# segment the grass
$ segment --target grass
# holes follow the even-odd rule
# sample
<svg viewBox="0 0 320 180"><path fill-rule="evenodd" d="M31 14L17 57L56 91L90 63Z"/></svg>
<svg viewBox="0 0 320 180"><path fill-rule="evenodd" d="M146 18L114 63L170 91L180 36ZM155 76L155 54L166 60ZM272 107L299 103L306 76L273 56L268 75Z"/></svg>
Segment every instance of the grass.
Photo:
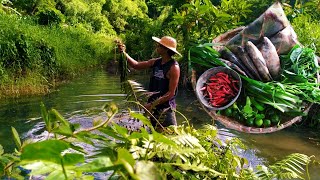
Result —
<svg viewBox="0 0 320 180"><path fill-rule="evenodd" d="M32 19L15 15L0 14L0 84L0 97L17 96L27 94L38 94L46 93L56 81L68 79L75 77L84 71L90 68L105 64L113 58L112 51L114 47L113 41L117 37L97 33L93 33L80 27L63 25L64 26L53 26L53 27L37 25Z"/></svg>

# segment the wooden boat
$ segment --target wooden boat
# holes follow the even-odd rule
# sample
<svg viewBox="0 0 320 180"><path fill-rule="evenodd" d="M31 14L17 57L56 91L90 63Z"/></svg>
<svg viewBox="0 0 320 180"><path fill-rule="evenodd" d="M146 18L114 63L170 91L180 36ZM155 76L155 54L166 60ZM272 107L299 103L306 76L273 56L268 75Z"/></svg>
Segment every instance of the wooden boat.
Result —
<svg viewBox="0 0 320 180"><path fill-rule="evenodd" d="M210 110L202 104L200 100L198 99L202 107L207 114L213 118L213 120L217 120L218 121L228 128L236 130L242 132L256 134L270 133L278 131L290 126L302 120L302 116L297 116L290 119L286 119L286 120L283 119L281 124L265 128L251 127L242 124L236 120L226 116L219 114L217 114L215 110ZM214 49L218 50L231 38L238 33L244 28L242 27L235 29L227 32L217 37L213 40L213 43L218 43L222 46L215 46ZM196 93L196 87L197 79L199 75L195 70L192 70L191 79L192 87L195 93ZM304 112L304 113L308 113L312 105L313 104L310 104L305 107Z"/></svg>

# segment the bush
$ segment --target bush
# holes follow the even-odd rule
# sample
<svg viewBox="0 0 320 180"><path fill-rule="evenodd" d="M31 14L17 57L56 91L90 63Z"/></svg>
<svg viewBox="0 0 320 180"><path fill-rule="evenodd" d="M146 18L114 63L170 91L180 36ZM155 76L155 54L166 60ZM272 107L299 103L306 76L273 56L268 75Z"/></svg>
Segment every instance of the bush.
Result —
<svg viewBox="0 0 320 180"><path fill-rule="evenodd" d="M62 13L60 11L53 8L46 8L48 9L39 10L41 11L37 12L36 16L38 19L38 23L41 25L48 25L59 24L63 22L64 22L64 17Z"/></svg>
<svg viewBox="0 0 320 180"><path fill-rule="evenodd" d="M312 16L301 14L299 16L293 19L292 24L293 27L298 36L299 41L305 46L313 48L316 48L317 53L319 56L320 44L320 24L318 20L315 20L310 17Z"/></svg>
<svg viewBox="0 0 320 180"><path fill-rule="evenodd" d="M2 86L10 86L18 78L27 78L27 76L38 76L45 80L40 83L50 83L55 80L60 79L67 79L76 75L89 68L107 63L112 57L113 44L114 36L101 33L94 33L85 28L66 26L52 26L50 27L37 25L32 18L23 18L13 15L0 14L0 73ZM44 84L38 84L39 87Z"/></svg>

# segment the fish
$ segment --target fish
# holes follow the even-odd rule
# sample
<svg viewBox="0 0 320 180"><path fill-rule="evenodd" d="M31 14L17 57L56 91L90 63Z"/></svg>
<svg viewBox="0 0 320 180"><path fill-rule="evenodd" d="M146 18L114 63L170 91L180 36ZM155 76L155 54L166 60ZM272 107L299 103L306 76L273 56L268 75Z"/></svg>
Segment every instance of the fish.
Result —
<svg viewBox="0 0 320 180"><path fill-rule="evenodd" d="M254 79L261 80L262 80L261 75L260 77L259 73L252 60L249 56L245 48L241 46L238 46L231 49L232 50L233 50L235 54L239 57L240 60L247 68L254 77Z"/></svg>
<svg viewBox="0 0 320 180"><path fill-rule="evenodd" d="M269 72L273 79L277 79L279 77L280 71L280 59L278 55L275 47L271 41L266 37L264 37L263 41L257 46L260 51L262 55L265 60L267 68L268 68Z"/></svg>
<svg viewBox="0 0 320 180"><path fill-rule="evenodd" d="M228 60L221 58L219 58L220 61L224 63L232 69L236 71L240 74L244 75L244 76L248 77L249 76L245 73L247 72L245 72L235 64L231 62Z"/></svg>
<svg viewBox="0 0 320 180"><path fill-rule="evenodd" d="M247 41L251 41L252 43L256 44L260 42L264 36L269 37L273 36L286 27L290 25L290 23L287 18L281 6L280 2L276 2L271 6L261 15L254 21L247 26L241 31L227 42L226 44L227 46L232 45L239 45L244 46Z"/></svg>
<svg viewBox="0 0 320 180"><path fill-rule="evenodd" d="M212 40L213 45L212 48L218 51L219 51L224 48L225 43L228 41L237 34L245 28L245 26L241 26L232 30L227 31L227 32L216 37Z"/></svg>
<svg viewBox="0 0 320 180"><path fill-rule="evenodd" d="M271 37L270 36L270 40L275 47L278 54L279 55L281 55L288 54L292 48L293 47L297 44L301 44L300 43L294 30L291 26L288 26L281 31L279 32L275 35Z"/></svg>
<svg viewBox="0 0 320 180"><path fill-rule="evenodd" d="M272 79L272 78L266 65L266 62L258 48L250 41L248 41L245 45L245 47L248 53L250 58L251 58L261 77L263 81L271 81Z"/></svg>
<svg viewBox="0 0 320 180"><path fill-rule="evenodd" d="M254 78L252 74L250 72L242 63L232 51L231 51L226 47L222 48L219 52L220 53L222 58L227 60L235 64L236 65L243 71L248 75L248 77L253 78Z"/></svg>

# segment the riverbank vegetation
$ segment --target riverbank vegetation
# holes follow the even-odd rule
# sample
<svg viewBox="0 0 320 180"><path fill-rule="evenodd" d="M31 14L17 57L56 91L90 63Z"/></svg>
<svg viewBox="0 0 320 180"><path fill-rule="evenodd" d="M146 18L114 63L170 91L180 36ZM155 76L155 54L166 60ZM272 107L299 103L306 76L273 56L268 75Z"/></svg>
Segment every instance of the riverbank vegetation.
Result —
<svg viewBox="0 0 320 180"><path fill-rule="evenodd" d="M308 166L313 158L302 154L292 154L273 164L260 165L253 167L241 154L246 148L239 139L234 138L223 141L218 138L219 133L215 126L206 125L198 129L193 128L185 118L186 125L166 128L162 129L162 134L155 131L146 117L139 113L130 111L130 116L142 122L144 126L138 131L130 131L125 127L117 125L114 120L117 116L118 108L114 103L108 103L102 108L104 115L92 122L92 127L81 128L79 124L72 124L54 109L48 110L42 104L41 109L47 135L42 141L25 140L22 142L17 131L12 127L14 141L17 147L14 153L7 153L0 147L0 177L19 179L92 179L97 176L104 179L206 179L298 179L308 178Z"/></svg>
<svg viewBox="0 0 320 180"><path fill-rule="evenodd" d="M71 1L59 0L30 1L18 0L1 0L0 7L0 25L1 29L0 52L0 97L15 96L48 92L57 82L74 77L89 68L107 64L114 59L114 49L113 40L119 38L125 42L130 55L137 59L147 59L153 56L153 45L152 36L170 35L178 39L179 45L178 50L183 53L184 57L180 59L182 70L183 82L187 81L188 68L186 59L188 50L194 43L210 42L212 38L231 29L250 23L272 4L273 0L264 1L250 0L241 1L237 0L218 0L204 1L200 0L182 1L141 0L137 1L126 0L94 1L75 0ZM318 20L320 16L318 12L319 0L313 0L308 2L296 1L282 1L287 15L298 35L300 42L304 45L318 50L320 45L319 39L320 33Z"/></svg>
<svg viewBox="0 0 320 180"><path fill-rule="evenodd" d="M153 56L151 36L171 35L179 41L178 49L184 56L179 60L183 71L183 81L188 78L187 51L196 43L211 42L212 38L231 29L250 23L272 4L273 0L264 1L254 0L190 0L186 1L166 0L97 0L93 1L75 0L0 0L0 97L28 95L48 92L60 82L71 78L90 68L95 68L114 60L114 39L121 39L126 43L128 52L136 59L147 59ZM255 169L249 166L246 159L237 154L238 147L245 148L238 139L222 142L217 137L218 131L212 126L208 125L200 129L195 129L189 125L166 129L161 135L150 127L150 133L143 129L139 132L132 132L111 122L118 110L116 106L111 105L104 108L106 118L93 122L92 128L79 129L79 125L69 123L55 110L47 110L42 106L43 118L49 138L40 142L22 141L13 127L14 139L18 150L13 153L6 153L0 145L0 176L22 179L31 176L45 176L49 179L94 179L89 173L98 172L109 173L109 177L140 179L193 179L255 179L259 178L268 179L308 178L307 166L312 158L302 154L294 154L273 165L259 166ZM289 0L284 6L289 19L298 35L300 42L306 46L315 49L318 56L320 47L319 0L311 0L307 2ZM88 146L93 146L96 151L94 155L70 142L80 142ZM149 125L141 114L131 113L132 116Z"/></svg>

